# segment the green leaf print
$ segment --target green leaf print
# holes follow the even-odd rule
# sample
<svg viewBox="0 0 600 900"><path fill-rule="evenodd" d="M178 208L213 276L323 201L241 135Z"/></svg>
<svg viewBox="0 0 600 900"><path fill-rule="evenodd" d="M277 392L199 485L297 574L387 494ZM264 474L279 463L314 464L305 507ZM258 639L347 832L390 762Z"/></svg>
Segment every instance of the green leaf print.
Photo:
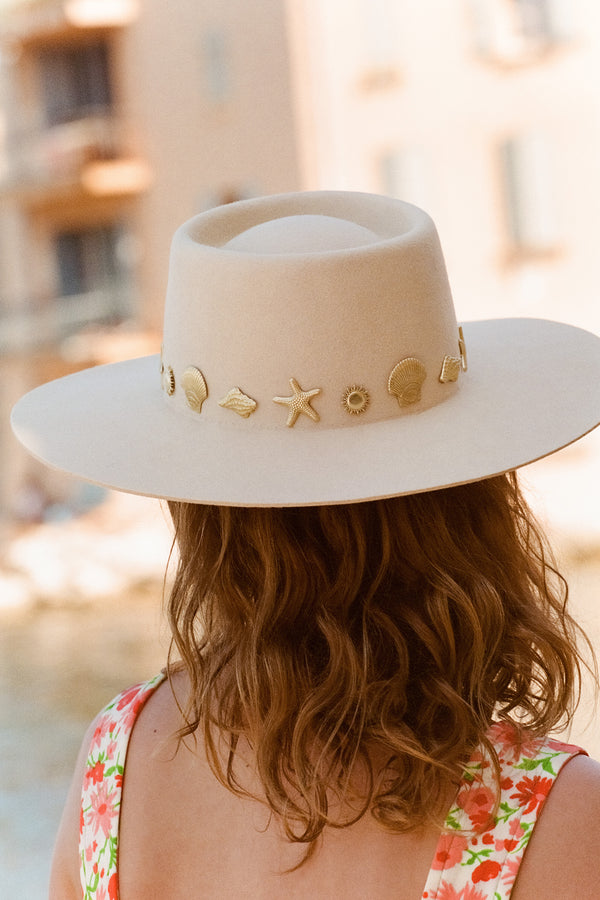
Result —
<svg viewBox="0 0 600 900"><path fill-rule="evenodd" d="M552 764L553 760L553 757L547 757L542 763L542 769L549 774L556 777L556 773L554 769Z"/></svg>

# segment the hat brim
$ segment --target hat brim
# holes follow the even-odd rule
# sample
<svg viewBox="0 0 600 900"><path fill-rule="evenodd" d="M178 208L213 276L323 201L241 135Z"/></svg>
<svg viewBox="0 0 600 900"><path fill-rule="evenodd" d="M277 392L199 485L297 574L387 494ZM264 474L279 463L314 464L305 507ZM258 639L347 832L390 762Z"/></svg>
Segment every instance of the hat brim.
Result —
<svg viewBox="0 0 600 900"><path fill-rule="evenodd" d="M378 422L331 429L320 423L313 428L241 429L204 421L200 416L182 415L160 389L156 355L89 369L39 387L23 397L12 410L12 426L18 438L33 455L51 466L110 488L143 495L201 503L243 506L295 506L348 503L430 490L476 481L525 465L562 448L593 429L600 421L600 338L578 328L540 319L497 319L463 324L469 359L469 372L460 375L460 389L445 402L429 409Z"/></svg>

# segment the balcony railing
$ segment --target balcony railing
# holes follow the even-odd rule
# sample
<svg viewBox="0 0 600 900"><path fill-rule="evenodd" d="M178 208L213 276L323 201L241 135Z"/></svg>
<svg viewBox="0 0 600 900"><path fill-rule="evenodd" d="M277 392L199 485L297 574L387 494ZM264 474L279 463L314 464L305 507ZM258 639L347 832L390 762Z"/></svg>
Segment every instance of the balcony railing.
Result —
<svg viewBox="0 0 600 900"><path fill-rule="evenodd" d="M43 43L54 38L68 35L83 29L103 29L120 28L130 25L138 18L140 10L140 0L19 0L13 0L12 4L3 9L0 32L3 36L23 45Z"/></svg>
<svg viewBox="0 0 600 900"><path fill-rule="evenodd" d="M130 155L125 148L122 124L115 116L101 112L91 112L71 121L49 127L20 132L8 137L4 167L0 175L0 192L30 194L34 197L67 188L93 193L93 179L85 175L96 172L96 183L105 185L105 193L110 193L112 183L116 194L137 193L147 187L149 176L145 162ZM98 176L98 167L103 164L107 167L104 181ZM111 171L114 175L111 183Z"/></svg>
<svg viewBox="0 0 600 900"><path fill-rule="evenodd" d="M113 116L101 113L84 114L76 120L49 127L44 127L14 134L7 140L7 163L4 181L12 183L34 182L39 183L70 178L77 175L85 163L101 159L115 159L119 152L119 128Z"/></svg>
<svg viewBox="0 0 600 900"><path fill-rule="evenodd" d="M130 318L132 314L132 290L125 285L116 285L79 295L26 303L10 308L0 308L0 354L25 354L43 348L55 348L63 341L89 325L113 325Z"/></svg>

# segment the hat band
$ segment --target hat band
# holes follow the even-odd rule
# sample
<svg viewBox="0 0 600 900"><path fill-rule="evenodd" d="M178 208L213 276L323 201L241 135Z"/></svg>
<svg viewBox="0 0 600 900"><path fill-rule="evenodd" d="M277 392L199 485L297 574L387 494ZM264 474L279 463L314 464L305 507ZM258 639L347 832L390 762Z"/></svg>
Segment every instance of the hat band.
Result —
<svg viewBox="0 0 600 900"><path fill-rule="evenodd" d="M397 401L397 408L402 412L419 411L421 402L423 386L428 376L427 368L417 356L409 356L401 359L393 368L387 378L387 393ZM187 365L178 376L174 368L164 360L164 348L161 348L160 369L162 389L170 398L179 393L183 394L187 408L197 414L202 414L205 401L209 398L209 386L202 370L194 365ZM301 416L317 424L322 420L318 410L313 404L325 390L319 386L303 388L297 378L293 376L289 378L290 394L284 396L276 395L269 400L287 410L287 418L281 422L288 427L294 427ZM217 402L219 407L247 420L264 404L237 386L232 386ZM371 404L372 392L370 388L358 383L352 383L339 392L341 406L351 418L360 417L367 412ZM437 382L447 386L456 385L461 371L467 372L466 348L462 328L459 327L458 356L445 355L437 373ZM442 402L447 398L442 395L436 402Z"/></svg>

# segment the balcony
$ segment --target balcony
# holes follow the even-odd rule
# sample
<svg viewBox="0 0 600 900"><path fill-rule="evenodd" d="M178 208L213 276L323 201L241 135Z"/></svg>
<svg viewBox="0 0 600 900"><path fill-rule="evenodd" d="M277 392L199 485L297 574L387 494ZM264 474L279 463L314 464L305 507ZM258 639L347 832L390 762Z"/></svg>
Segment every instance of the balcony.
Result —
<svg viewBox="0 0 600 900"><path fill-rule="evenodd" d="M122 123L112 113L92 112L73 121L14 134L8 138L4 168L0 175L0 196L11 196L30 206L68 199L79 200L111 197L115 198L139 195L149 187L152 176L146 160L127 152Z"/></svg>
<svg viewBox="0 0 600 900"><path fill-rule="evenodd" d="M134 22L139 16L140 4L139 0L14 0L7 8L3 9L0 30L0 37L4 40L22 47L32 47L75 38L83 31L101 32L107 30L126 27Z"/></svg>
<svg viewBox="0 0 600 900"><path fill-rule="evenodd" d="M61 297L50 300L25 303L9 308L0 305L0 358L5 355L29 354L43 349L55 348L83 329L93 326L102 327L112 327L131 318L133 303L132 288L127 283L90 291L77 296Z"/></svg>

